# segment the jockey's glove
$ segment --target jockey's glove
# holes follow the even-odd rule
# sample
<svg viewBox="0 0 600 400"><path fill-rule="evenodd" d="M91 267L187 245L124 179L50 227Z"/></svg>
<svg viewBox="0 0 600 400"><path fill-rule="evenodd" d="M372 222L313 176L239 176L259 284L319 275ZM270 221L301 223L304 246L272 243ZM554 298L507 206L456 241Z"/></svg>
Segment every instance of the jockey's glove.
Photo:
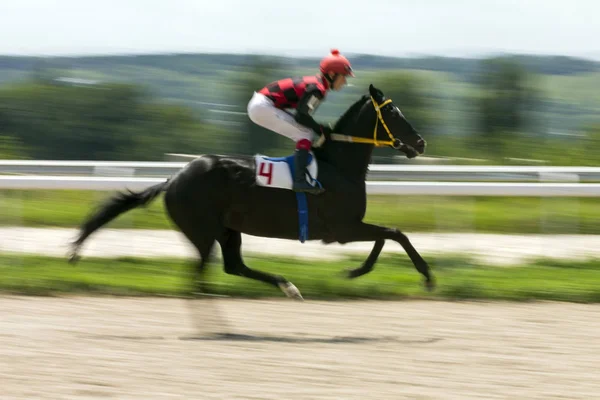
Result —
<svg viewBox="0 0 600 400"><path fill-rule="evenodd" d="M324 135L326 140L330 140L331 138L331 133L333 133L333 129L328 125L321 125L320 129L322 134L323 135Z"/></svg>

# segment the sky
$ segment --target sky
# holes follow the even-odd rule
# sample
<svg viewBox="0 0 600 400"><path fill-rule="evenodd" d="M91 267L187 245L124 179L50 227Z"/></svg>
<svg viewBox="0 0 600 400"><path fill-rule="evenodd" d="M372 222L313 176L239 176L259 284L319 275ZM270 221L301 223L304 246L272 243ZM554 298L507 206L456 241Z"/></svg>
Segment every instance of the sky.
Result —
<svg viewBox="0 0 600 400"><path fill-rule="evenodd" d="M600 60L600 0L371 0L215 0L0 0L0 55L74 56L79 55L220 52L266 54L293 56L316 56L328 54L330 48L339 48L343 54L373 54L391 56L443 55L448 56L477 57L501 53L566 55Z"/></svg>

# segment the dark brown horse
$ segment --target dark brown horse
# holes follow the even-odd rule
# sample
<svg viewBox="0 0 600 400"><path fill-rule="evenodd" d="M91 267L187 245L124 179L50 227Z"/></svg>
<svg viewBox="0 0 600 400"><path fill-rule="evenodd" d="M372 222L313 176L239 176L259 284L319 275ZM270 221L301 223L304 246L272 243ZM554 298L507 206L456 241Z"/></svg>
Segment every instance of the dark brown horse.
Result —
<svg viewBox="0 0 600 400"><path fill-rule="evenodd" d="M283 276L273 275L250 268L244 264L241 254L242 233L273 238L298 239L299 226L295 193L290 190L266 188L255 184L256 167L253 157L237 157L213 155L204 155L192 161L172 178L138 193L118 193L84 222L72 249L71 260L76 260L78 252L86 239L95 231L124 212L148 203L163 192L167 211L172 220L198 250L201 258L196 270L197 279L204 270L212 248L216 240L221 244L225 273L254 279L279 287L290 297L301 298L299 290ZM365 181L374 145L385 145L401 151L411 158L424 152L425 142L400 111L382 92L370 85L369 96L364 96L349 108L336 124L333 135L313 150L318 163L319 180L326 190L321 196L308 195L309 240L320 240L326 243L346 243L360 241L373 241L375 246L361 267L348 271L348 277L355 278L371 271L387 239L395 240L403 247L419 272L424 276L426 287L432 290L434 283L428 265L412 245L407 237L397 229L363 223L366 207Z"/></svg>

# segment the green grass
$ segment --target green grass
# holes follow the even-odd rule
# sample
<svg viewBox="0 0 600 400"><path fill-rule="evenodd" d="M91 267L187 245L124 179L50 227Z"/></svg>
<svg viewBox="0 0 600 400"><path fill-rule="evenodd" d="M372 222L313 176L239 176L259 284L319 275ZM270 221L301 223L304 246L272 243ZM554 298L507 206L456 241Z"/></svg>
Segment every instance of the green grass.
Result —
<svg viewBox="0 0 600 400"><path fill-rule="evenodd" d="M407 232L428 232L531 233L600 234L600 209L596 198L508 198L472 197L370 196L366 216L367 222L396 227ZM113 193L85 191L7 191L0 191L0 226L57 227L76 227L101 201ZM121 216L108 226L116 228L174 229L167 217L161 197L146 208L140 208Z"/></svg>
<svg viewBox="0 0 600 400"><path fill-rule="evenodd" d="M340 275L342 270L360 265L362 258L352 257L342 261L320 262L268 257L245 257L251 267L285 276L299 288L307 299L407 299L411 298L456 300L469 299L522 301L545 300L576 302L600 302L600 260L581 262L562 262L543 260L525 265L506 267L488 267L460 257L427 257L438 282L438 289L431 294L423 290L420 277L405 256L382 257L372 273L354 280L347 280ZM189 287L192 261L186 260L120 258L122 259L84 259L77 265L70 265L63 259L44 257L0 254L0 292L33 295L96 294L138 296L185 296ZM266 284L224 274L220 265L213 263L206 278L210 283L210 292L238 297L271 297L280 298L284 295L277 289Z"/></svg>

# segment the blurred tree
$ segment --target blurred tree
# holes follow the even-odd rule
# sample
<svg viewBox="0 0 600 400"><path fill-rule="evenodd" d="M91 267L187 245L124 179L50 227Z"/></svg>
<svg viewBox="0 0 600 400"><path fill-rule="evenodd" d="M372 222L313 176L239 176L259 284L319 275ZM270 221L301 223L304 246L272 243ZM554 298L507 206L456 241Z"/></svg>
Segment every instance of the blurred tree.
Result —
<svg viewBox="0 0 600 400"><path fill-rule="evenodd" d="M526 131L532 122L530 113L534 110L538 96L535 89L530 81L531 77L524 68L512 60L501 58L493 58L482 61L478 82L479 92L473 96L476 124L475 139L471 142L478 152L483 152L493 156L506 156L513 143L519 140L519 135Z"/></svg>
<svg viewBox="0 0 600 400"><path fill-rule="evenodd" d="M56 83L27 83L0 90L0 111L2 130L11 133L28 151L30 157L44 159L162 159L165 152L186 152L210 150L214 140L211 127L201 122L187 107L156 103L152 97L138 86L123 84L68 85Z"/></svg>
<svg viewBox="0 0 600 400"><path fill-rule="evenodd" d="M597 166L600 161L600 124L596 124L584 129L583 130L583 137L573 137L568 140L563 140L562 146L555 147L555 150L568 158L564 163L581 165Z"/></svg>
<svg viewBox="0 0 600 400"><path fill-rule="evenodd" d="M277 61L273 59L264 57L253 57L247 62L246 73L241 73L234 83L235 85L235 102L239 109L245 113L240 117L241 124L238 133L238 139L233 152L240 154L254 154L258 153L276 156L282 156L292 152L294 148L293 142L286 138L253 123L246 114L247 105L254 93L269 83L276 80L286 78L281 64Z"/></svg>
<svg viewBox="0 0 600 400"><path fill-rule="evenodd" d="M9 135L0 135L0 159L21 159L25 158L26 151L16 138Z"/></svg>

